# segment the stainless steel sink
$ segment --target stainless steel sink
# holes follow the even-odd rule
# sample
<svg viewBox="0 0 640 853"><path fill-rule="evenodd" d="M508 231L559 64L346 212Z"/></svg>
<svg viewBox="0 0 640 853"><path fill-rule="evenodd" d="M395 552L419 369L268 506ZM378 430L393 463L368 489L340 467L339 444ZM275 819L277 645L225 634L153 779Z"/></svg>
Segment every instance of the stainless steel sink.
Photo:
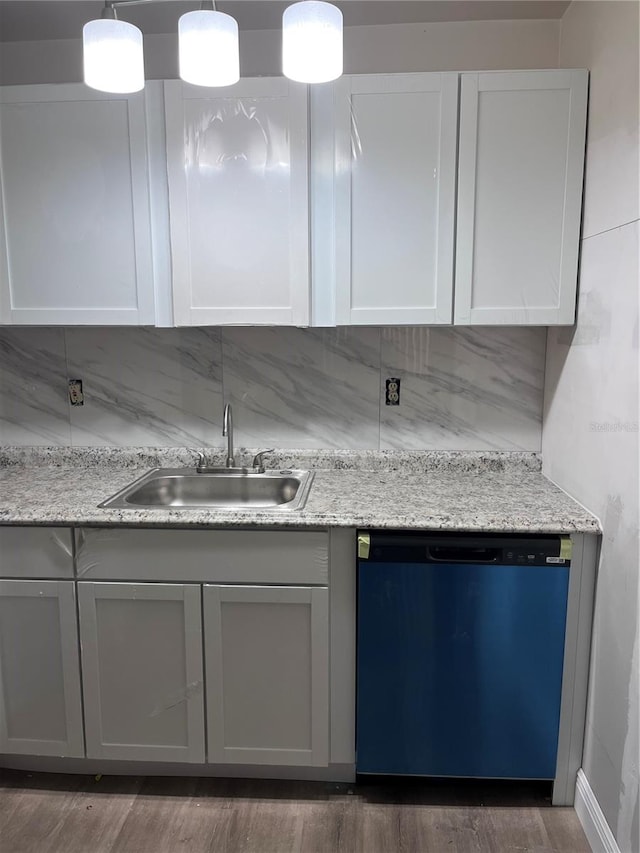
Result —
<svg viewBox="0 0 640 853"><path fill-rule="evenodd" d="M262 473L254 473L241 469L219 468L199 473L194 469L154 469L100 504L99 507L120 508L160 509L165 508L200 509L212 508L233 510L239 508L293 510L300 509L306 501L313 477L313 472L298 470L268 470Z"/></svg>

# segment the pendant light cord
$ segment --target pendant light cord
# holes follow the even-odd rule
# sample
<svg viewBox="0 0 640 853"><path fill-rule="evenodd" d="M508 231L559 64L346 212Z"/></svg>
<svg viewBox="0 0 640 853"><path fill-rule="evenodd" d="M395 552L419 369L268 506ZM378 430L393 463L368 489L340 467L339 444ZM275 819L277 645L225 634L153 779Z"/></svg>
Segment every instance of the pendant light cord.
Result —
<svg viewBox="0 0 640 853"><path fill-rule="evenodd" d="M105 7L102 12L101 17L107 19L118 19L117 11L117 7L122 6L140 5L155 2L159 2L159 0L105 0ZM200 7L201 10L217 11L215 0L202 0Z"/></svg>
<svg viewBox="0 0 640 853"><path fill-rule="evenodd" d="M110 18L117 19L117 8L121 6L140 5L153 2L157 2L157 0L106 0L104 9L102 15L103 18Z"/></svg>

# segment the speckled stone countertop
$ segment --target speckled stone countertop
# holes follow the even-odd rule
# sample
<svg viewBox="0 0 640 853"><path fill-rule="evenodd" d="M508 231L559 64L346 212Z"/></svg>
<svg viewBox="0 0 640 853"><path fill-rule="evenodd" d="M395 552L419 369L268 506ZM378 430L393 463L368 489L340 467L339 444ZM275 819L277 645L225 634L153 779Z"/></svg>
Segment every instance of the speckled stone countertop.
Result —
<svg viewBox="0 0 640 853"><path fill-rule="evenodd" d="M596 518L542 475L540 456L532 453L370 452L279 451L268 458L268 468L311 468L316 471L306 504L302 510L270 509L100 509L97 505L152 468L194 466L193 450L111 449L0 448L0 524L126 526L323 528L332 527L513 532L600 533L600 524ZM220 464L222 453L213 450L208 457L208 464Z"/></svg>

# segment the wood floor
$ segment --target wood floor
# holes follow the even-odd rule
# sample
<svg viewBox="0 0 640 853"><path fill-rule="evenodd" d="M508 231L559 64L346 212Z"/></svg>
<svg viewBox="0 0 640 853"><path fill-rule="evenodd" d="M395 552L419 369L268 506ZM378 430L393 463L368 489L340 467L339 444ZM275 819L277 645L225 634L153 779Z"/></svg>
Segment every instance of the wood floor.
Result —
<svg viewBox="0 0 640 853"><path fill-rule="evenodd" d="M589 848L573 809L552 807L539 785L425 781L405 783L373 782L353 786L322 783L229 780L190 778L89 777L0 770L0 853L254 853L452 853L589 853Z"/></svg>

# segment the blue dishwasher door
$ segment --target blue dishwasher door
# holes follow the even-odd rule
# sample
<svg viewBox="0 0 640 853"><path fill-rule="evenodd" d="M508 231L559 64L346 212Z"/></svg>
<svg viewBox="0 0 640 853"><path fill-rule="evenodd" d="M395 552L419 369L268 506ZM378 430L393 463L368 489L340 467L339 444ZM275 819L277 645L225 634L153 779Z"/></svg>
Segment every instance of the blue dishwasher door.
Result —
<svg viewBox="0 0 640 853"><path fill-rule="evenodd" d="M569 568L556 566L396 563L360 561L358 578L357 772L364 773L493 778L548 779L555 777Z"/></svg>

